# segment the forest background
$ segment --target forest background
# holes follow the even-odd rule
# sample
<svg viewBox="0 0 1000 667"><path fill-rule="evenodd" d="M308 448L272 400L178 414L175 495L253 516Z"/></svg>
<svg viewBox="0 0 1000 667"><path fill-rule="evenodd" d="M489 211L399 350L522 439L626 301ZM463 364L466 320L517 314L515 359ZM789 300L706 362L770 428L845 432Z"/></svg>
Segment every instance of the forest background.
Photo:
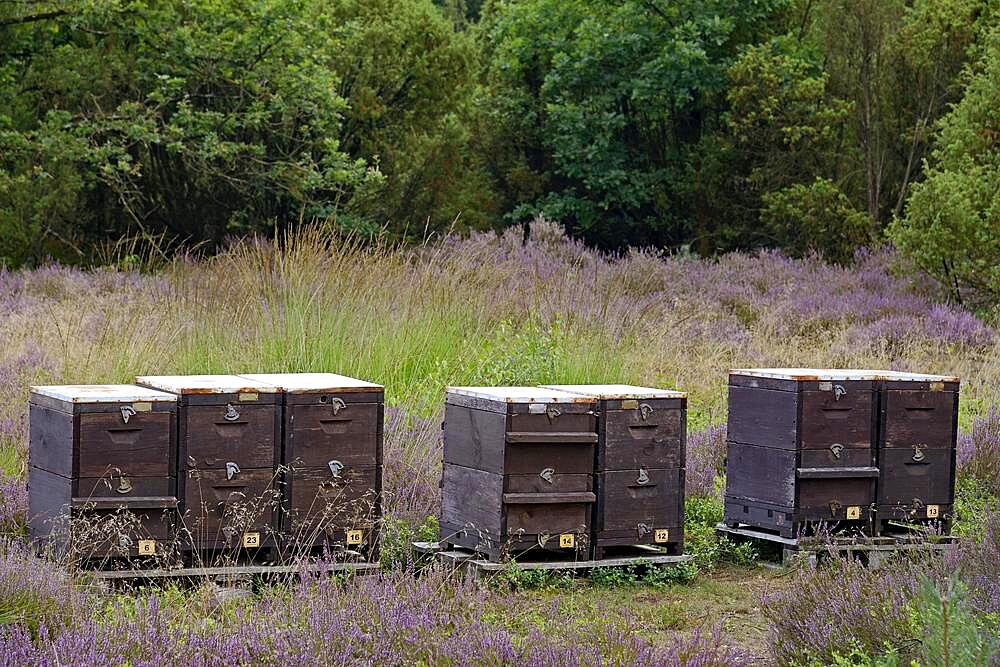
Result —
<svg viewBox="0 0 1000 667"><path fill-rule="evenodd" d="M913 267L937 278L952 298L981 312L1000 299L1000 18L994 0L173 0L0 0L0 266L33 266L48 262L98 264L120 259L123 237L165 254L181 248L215 252L233 238L318 222L355 235L417 242L448 231L499 229L543 216L604 251L641 245L703 256L769 247L795 257L817 252L831 262L850 262L857 247L895 244Z"/></svg>

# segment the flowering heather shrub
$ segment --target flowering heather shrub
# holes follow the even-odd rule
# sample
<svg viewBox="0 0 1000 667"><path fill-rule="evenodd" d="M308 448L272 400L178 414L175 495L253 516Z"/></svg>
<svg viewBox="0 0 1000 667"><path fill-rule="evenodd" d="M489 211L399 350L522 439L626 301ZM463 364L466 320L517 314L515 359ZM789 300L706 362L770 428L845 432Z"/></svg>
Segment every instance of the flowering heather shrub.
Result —
<svg viewBox="0 0 1000 667"><path fill-rule="evenodd" d="M0 535L21 532L25 524L28 508L27 488L24 480L7 476L0 472Z"/></svg>
<svg viewBox="0 0 1000 667"><path fill-rule="evenodd" d="M18 624L32 632L36 631L42 624L57 625L67 621L77 613L85 613L84 597L73 587L71 578L64 571L49 563L35 557L28 547L19 539L0 538L0 626L8 624Z"/></svg>
<svg viewBox="0 0 1000 667"><path fill-rule="evenodd" d="M726 439L727 425L711 426L704 431L689 435L687 442L686 465L686 494L690 497L704 497L717 495L715 484L716 477L721 474L725 474L724 463L727 454Z"/></svg>
<svg viewBox="0 0 1000 667"><path fill-rule="evenodd" d="M976 611L985 615L991 615L994 629L1000 633L1000 508L994 506L987 512L980 534L962 542L956 550L948 554L946 561L947 571L956 572L970 589L970 602Z"/></svg>
<svg viewBox="0 0 1000 667"><path fill-rule="evenodd" d="M127 607L107 609L101 622L81 616L69 626L43 626L37 644L18 626L0 629L0 665L90 665L129 664L135 667L163 664L209 665L255 664L327 665L332 664L429 665L603 665L607 664L715 666L744 664L741 654L724 646L719 635L702 635L657 646L641 639L630 619L610 617L592 625L570 622L561 608L554 605L544 617L531 619L523 634L505 628L503 622L519 614L515 602L467 581L456 581L436 572L417 578L408 573L359 577L341 584L336 580L308 577L290 594L272 596L234 609L209 623L193 619L181 609L163 606L155 596Z"/></svg>
<svg viewBox="0 0 1000 667"><path fill-rule="evenodd" d="M776 661L781 664L797 661L802 664L818 661L822 664L833 662L835 654L848 655L856 646L869 655L879 655L889 646L905 648L911 637L910 604L917 590L919 576L925 568L914 561L894 561L872 571L859 562L842 559L831 559L830 565L814 570L799 570L794 586L762 596L761 609L771 626L772 648Z"/></svg>
<svg viewBox="0 0 1000 667"><path fill-rule="evenodd" d="M959 436L957 456L957 475L974 479L986 488L995 498L1000 499L1000 409L993 405L985 416L974 420L970 432Z"/></svg>

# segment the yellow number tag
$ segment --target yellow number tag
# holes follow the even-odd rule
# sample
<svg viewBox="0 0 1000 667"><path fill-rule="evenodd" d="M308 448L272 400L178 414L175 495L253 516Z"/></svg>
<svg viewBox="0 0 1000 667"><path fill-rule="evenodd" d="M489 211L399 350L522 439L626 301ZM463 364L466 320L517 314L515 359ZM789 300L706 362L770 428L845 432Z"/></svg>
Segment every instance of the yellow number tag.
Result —
<svg viewBox="0 0 1000 667"><path fill-rule="evenodd" d="M347 545L361 545L363 542L363 531L359 530L348 530L346 533L346 541Z"/></svg>
<svg viewBox="0 0 1000 667"><path fill-rule="evenodd" d="M573 548L575 545L575 535L571 533L567 533L565 534L560 534L559 539L559 544L560 548Z"/></svg>
<svg viewBox="0 0 1000 667"><path fill-rule="evenodd" d="M654 532L654 542L659 543L665 543L669 541L669 529L656 529Z"/></svg>
<svg viewBox="0 0 1000 667"><path fill-rule="evenodd" d="M243 547L248 548L252 548L261 546L260 532L248 532L243 534Z"/></svg>
<svg viewBox="0 0 1000 667"><path fill-rule="evenodd" d="M846 516L848 520L855 520L860 519L861 515L861 510L860 506L848 506Z"/></svg>
<svg viewBox="0 0 1000 667"><path fill-rule="evenodd" d="M926 514L927 518L939 518L939 505L927 505L926 510Z"/></svg>
<svg viewBox="0 0 1000 667"><path fill-rule="evenodd" d="M156 551L156 540L138 540L138 555L154 555Z"/></svg>

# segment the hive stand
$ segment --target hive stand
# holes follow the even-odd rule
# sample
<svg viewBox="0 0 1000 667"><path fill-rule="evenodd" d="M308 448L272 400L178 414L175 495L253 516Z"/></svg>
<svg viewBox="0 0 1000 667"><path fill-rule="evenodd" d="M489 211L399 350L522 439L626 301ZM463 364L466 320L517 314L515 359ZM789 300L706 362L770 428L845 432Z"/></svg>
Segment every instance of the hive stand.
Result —
<svg viewBox="0 0 1000 667"><path fill-rule="evenodd" d="M659 547L663 554L677 556L683 553L686 425L686 393L627 385L545 385L549 388L597 398L598 437L595 466L595 494L592 542L594 560L601 560L625 547L644 545Z"/></svg>
<svg viewBox="0 0 1000 667"><path fill-rule="evenodd" d="M361 552L367 561L377 558L378 528L381 513L384 386L332 373L288 373L284 374L246 374L246 379L279 387L282 396L284 445L281 461L287 469L281 526L283 552L294 556L326 549L339 552L347 550Z"/></svg>
<svg viewBox="0 0 1000 667"><path fill-rule="evenodd" d="M446 389L441 524L442 542L457 545L486 555L492 561L536 550L557 553L567 560L587 559L593 501L593 465L597 436L594 398L538 387L454 387Z"/></svg>
<svg viewBox="0 0 1000 667"><path fill-rule="evenodd" d="M174 528L177 517L175 451L176 396L132 385L63 385L32 387L29 402L29 459L28 463L29 535L34 544L59 556L68 555L80 565L105 563L110 559L126 560L139 559L148 564L164 564L174 557Z"/></svg>
<svg viewBox="0 0 1000 667"><path fill-rule="evenodd" d="M279 467L281 452L280 393L276 387L235 375L192 375L188 376L141 376L136 378L137 384L174 394L178 397L178 484L182 515L181 546L196 564L209 564L219 561L273 561L276 555L278 510L282 478Z"/></svg>
<svg viewBox="0 0 1000 667"><path fill-rule="evenodd" d="M745 525L730 526L724 523L716 525L716 533L737 542L749 541L759 545L770 547L778 553L778 565L790 565L800 563L815 567L822 558L833 556L863 561L871 569L880 567L886 558L895 554L916 552L929 553L943 553L956 548L960 540L951 536L925 535L914 533L883 536L868 536L816 535L805 537L784 537L772 531Z"/></svg>

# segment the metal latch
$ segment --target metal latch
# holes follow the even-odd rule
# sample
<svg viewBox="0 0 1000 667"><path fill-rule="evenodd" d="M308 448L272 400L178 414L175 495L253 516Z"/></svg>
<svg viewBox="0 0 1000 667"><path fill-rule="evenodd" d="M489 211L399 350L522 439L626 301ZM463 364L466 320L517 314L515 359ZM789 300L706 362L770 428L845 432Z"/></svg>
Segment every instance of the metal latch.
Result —
<svg viewBox="0 0 1000 667"><path fill-rule="evenodd" d="M829 448L835 459L841 459L841 455L844 448L843 444L833 443Z"/></svg>
<svg viewBox="0 0 1000 667"><path fill-rule="evenodd" d="M913 447L914 453L911 459L915 462L920 463L925 461L926 457L923 450L925 449L926 445L920 444L914 444Z"/></svg>
<svg viewBox="0 0 1000 667"><path fill-rule="evenodd" d="M335 416L343 409L347 407L346 403L340 397L334 397L331 402L332 411Z"/></svg>
<svg viewBox="0 0 1000 667"><path fill-rule="evenodd" d="M553 479L555 472L554 468L548 467L542 470L539 474L540 477L550 484L554 484Z"/></svg>
<svg viewBox="0 0 1000 667"><path fill-rule="evenodd" d="M647 471L644 467L640 467L640 469L636 481L639 485L644 485L648 483L650 479Z"/></svg>
<svg viewBox="0 0 1000 667"><path fill-rule="evenodd" d="M239 419L240 415L238 411L231 404L227 404L227 409L224 418L227 421L235 421Z"/></svg>
<svg viewBox="0 0 1000 667"><path fill-rule="evenodd" d="M331 460L328 462L328 466L331 472L332 477L339 478L341 471L344 469L344 465L338 460Z"/></svg>
<svg viewBox="0 0 1000 667"><path fill-rule="evenodd" d="M640 416L643 421L646 421L651 413L653 412L653 408L647 403L642 403L639 407L640 412Z"/></svg>
<svg viewBox="0 0 1000 667"><path fill-rule="evenodd" d="M227 480L232 480L236 474L240 473L241 470L237 463L233 462L227 462L226 465Z"/></svg>

